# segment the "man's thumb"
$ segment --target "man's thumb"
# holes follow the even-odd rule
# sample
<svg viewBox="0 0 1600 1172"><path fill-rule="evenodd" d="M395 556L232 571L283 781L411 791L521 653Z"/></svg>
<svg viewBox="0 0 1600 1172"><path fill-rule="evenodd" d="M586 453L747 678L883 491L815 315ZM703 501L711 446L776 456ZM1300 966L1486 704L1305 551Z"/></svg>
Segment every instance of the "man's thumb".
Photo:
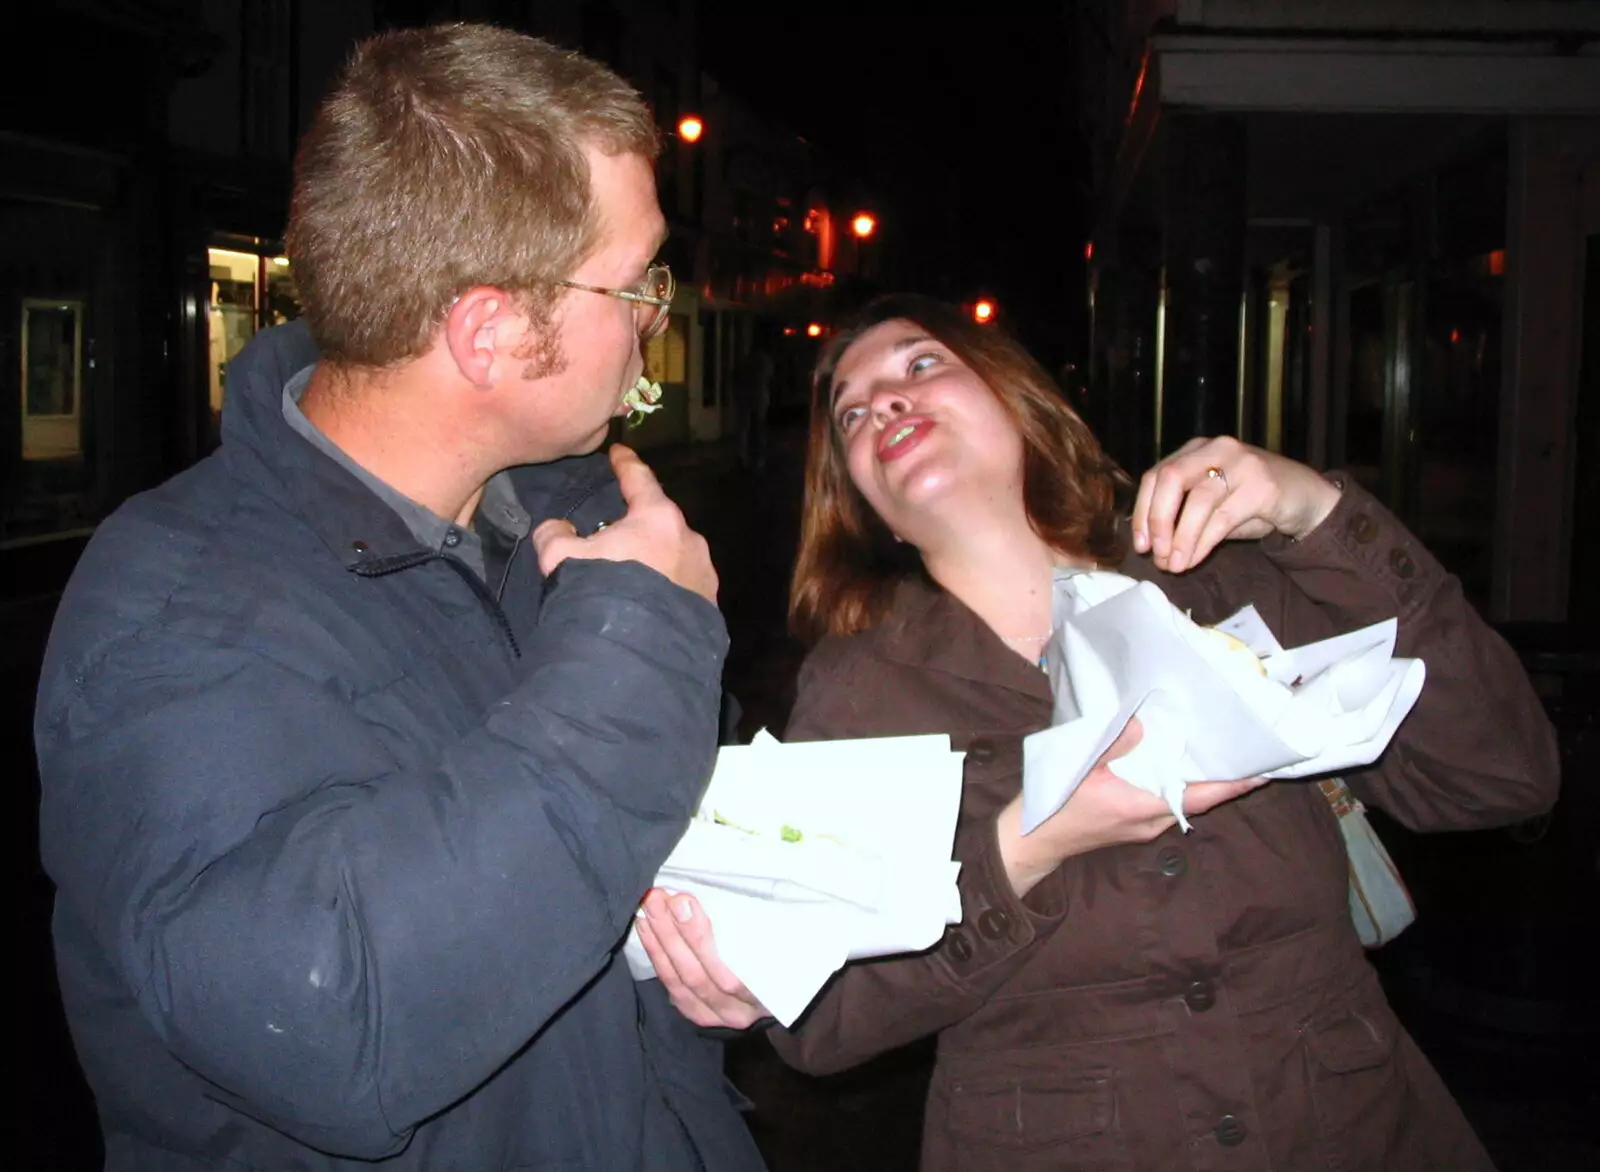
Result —
<svg viewBox="0 0 1600 1172"><path fill-rule="evenodd" d="M563 518L550 518L538 525L531 533L530 540L539 558L542 570L547 574L554 568L553 564L548 564L546 552L552 544L564 537L576 537L576 530L572 522Z"/></svg>
<svg viewBox="0 0 1600 1172"><path fill-rule="evenodd" d="M608 453L623 499L631 506L644 499L663 494L659 482L647 464L630 448L621 444L613 444Z"/></svg>

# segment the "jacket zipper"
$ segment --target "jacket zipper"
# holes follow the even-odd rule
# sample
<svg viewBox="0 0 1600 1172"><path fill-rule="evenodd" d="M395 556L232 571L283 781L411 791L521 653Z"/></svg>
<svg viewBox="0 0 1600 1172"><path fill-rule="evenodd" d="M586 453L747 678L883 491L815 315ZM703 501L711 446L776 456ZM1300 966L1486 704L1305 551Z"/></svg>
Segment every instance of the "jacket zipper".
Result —
<svg viewBox="0 0 1600 1172"><path fill-rule="evenodd" d="M354 567L358 575L369 578L385 577L436 560L443 560L465 581L493 617L514 658L521 659L520 646L498 599L470 568L456 559L434 551L425 551L390 559L374 565ZM508 558L507 573L515 552L515 547ZM506 583L503 577L501 585L502 591Z"/></svg>
<svg viewBox="0 0 1600 1172"><path fill-rule="evenodd" d="M464 564L437 551L422 551L409 555L404 555L372 565L355 567L355 572L364 577L376 578L409 569L433 560L444 560L464 579L494 618L514 657L521 659L520 645L499 601L509 583L510 573L518 551L528 536L513 543L497 588L493 592ZM573 502L562 515L567 520L601 487L595 484Z"/></svg>

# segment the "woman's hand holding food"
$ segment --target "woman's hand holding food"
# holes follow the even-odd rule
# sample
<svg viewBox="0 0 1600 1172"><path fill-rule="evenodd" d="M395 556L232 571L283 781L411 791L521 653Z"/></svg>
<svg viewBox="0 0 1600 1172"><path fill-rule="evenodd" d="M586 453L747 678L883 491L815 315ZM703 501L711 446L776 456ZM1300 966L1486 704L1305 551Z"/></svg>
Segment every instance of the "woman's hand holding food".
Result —
<svg viewBox="0 0 1600 1172"><path fill-rule="evenodd" d="M1067 859L1105 846L1153 841L1177 823L1165 800L1129 783L1113 774L1107 764L1131 751L1142 737L1142 727L1135 716L1062 807L1025 837L1021 832L1021 797L1012 800L998 816L999 847L1007 874L1018 897L1022 897ZM1265 784L1264 778L1237 781L1191 783L1185 789L1183 806L1186 816L1197 816Z"/></svg>
<svg viewBox="0 0 1600 1172"><path fill-rule="evenodd" d="M640 940L674 1006L695 1025L743 1030L771 1014L719 959L711 926L703 909L691 895L671 894L652 887L641 904L645 915L635 920Z"/></svg>
<svg viewBox="0 0 1600 1172"><path fill-rule="evenodd" d="M1227 437L1195 438L1143 474L1132 517L1134 547L1138 553L1149 553L1158 568L1178 574L1200 563L1225 539L1258 539L1276 532L1296 540L1306 538L1331 512L1341 495L1338 487L1308 466Z"/></svg>

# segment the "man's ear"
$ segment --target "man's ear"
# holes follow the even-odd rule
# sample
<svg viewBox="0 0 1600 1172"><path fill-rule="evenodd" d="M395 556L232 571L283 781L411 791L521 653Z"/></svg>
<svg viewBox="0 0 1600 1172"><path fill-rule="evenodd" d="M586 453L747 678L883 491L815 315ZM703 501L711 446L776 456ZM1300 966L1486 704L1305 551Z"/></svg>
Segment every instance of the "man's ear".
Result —
<svg viewBox="0 0 1600 1172"><path fill-rule="evenodd" d="M461 375L474 386L486 390L494 385L498 361L508 356L526 327L526 321L511 296L501 289L488 286L477 286L463 293L450 307L444 325L444 338L448 350Z"/></svg>

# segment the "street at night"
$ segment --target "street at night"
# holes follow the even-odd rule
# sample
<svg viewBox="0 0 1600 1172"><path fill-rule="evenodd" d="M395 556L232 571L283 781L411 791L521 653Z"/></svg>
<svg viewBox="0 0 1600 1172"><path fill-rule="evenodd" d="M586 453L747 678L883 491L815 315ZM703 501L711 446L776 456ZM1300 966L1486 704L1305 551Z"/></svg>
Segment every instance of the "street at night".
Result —
<svg viewBox="0 0 1600 1172"><path fill-rule="evenodd" d="M637 449L710 549L730 641L721 683L738 708L737 740L785 732L809 643L791 629L813 366L864 303L896 291L937 297L972 328L1020 340L1055 400L1082 419L1132 481L1200 436L1237 436L1256 467L1310 469L1371 506L1347 522L1348 546L1403 609L1437 557L1457 596L1515 651L1560 748L1554 809L1482 818L1469 792L1459 832L1416 833L1368 798L1368 817L1415 902L1416 922L1358 963L1394 1031L1352 1011L1364 1031L1341 1052L1315 1050L1309 1013L1280 1045L1282 1083L1348 1080L1366 1104L1342 1121L1305 1108L1321 1135L1284 1164L1238 1108L1176 1072L1211 1055L1165 1051L1196 1167L1429 1171L1440 1165L1343 1155L1334 1142L1381 1115L1416 1113L1415 1067L1430 1063L1499 1172L1591 1172L1600 1167L1600 919L1600 515L1587 509L1600 481L1600 1L1077 0L985 14L828 0L780 19L745 0L55 0L51 63L94 62L102 88L65 87L48 103L13 77L0 120L0 349L5 489L0 505L0 600L7 693L0 745L16 798L6 843L21 932L20 1081L0 1130L0 1172L88 1172L209 1165L144 1163L170 1136L108 1153L78 1056L105 1039L71 1037L51 938L56 889L42 859L112 850L99 837L42 845L34 696L63 588L90 539L124 505L217 452L232 363L253 337L302 316L289 212L294 152L347 55L363 37L461 20L527 31L602 63L636 89L663 134L653 182L666 227L644 280L555 280L628 317L628 359L661 408L610 433ZM1127 1154L1128 1072L1093 1063L1096 1109L1065 1097L1037 1018L1013 1025L1006 1059L1036 1074L1061 1149L1022 1132L1030 1076L1006 1074L1002 1095L964 1120L994 1148L950 1148L948 1041L974 1016L1057 992L1025 968L925 1036L834 1074L805 1075L759 1031L727 1030L726 1071L769 1172L907 1172L982 1150L988 1167L1166 1169ZM1210 973L1187 973L1159 1011L1217 1026L1259 943L1229 939ZM1520 735L1494 701L1454 698L1463 743L1492 746ZM1100 1050L1167 1034L1114 1030L1097 1005L1081 1025ZM1164 980L1154 929L1135 914L1126 927L1153 959L1123 984ZM359 1166L471 1169L411 1152L397 1131L392 1150ZM1005 935L1004 915L962 891L974 937ZM294 1167L358 1166L296 1136ZM954 917L928 957L966 960L971 948ZM542 1044L524 1033L498 1057L488 1087ZM242 1130L291 1134L251 1106ZM1227 498L1234 466L1195 473ZM1169 845L1159 872L1171 881L1191 865ZM1425 1057L1400 1073L1396 1033ZM1279 864L1301 847L1288 839L1260 844ZM421 1135L462 1100L407 1122ZM1474 636L1460 626L1440 638L1451 652ZM917 552L883 516L884 541ZM280 1167L234 1155L219 1168ZM176 1105L154 1131L191 1122Z"/></svg>
<svg viewBox="0 0 1600 1172"><path fill-rule="evenodd" d="M1384 832L1420 903L1419 923L1375 958L1405 1019L1444 1074L1504 1172L1588 1172L1600 1157L1600 1068L1588 981L1594 946L1586 931L1593 910L1582 900L1584 852L1595 814L1592 794L1586 809L1568 797L1548 824L1522 830L1449 837L1405 836L1387 823ZM732 638L726 684L742 705L742 735L783 727L803 649L785 633L786 588L797 536L802 436L793 420L775 429L772 462L760 476L741 470L730 445L662 453L666 486L712 544ZM763 1040L753 1038L730 1047L729 1074L756 1105L748 1118L773 1172L838 1172L914 1170L931 1049L921 1045L843 1075L818 1080L786 1069ZM39 1054L38 1076L28 1079L15 1123L31 1156L17 1167L90 1172L99 1153L92 1107L68 1047L48 946L49 882L38 871L31 810L13 821L12 859L24 862L15 881L28 895L23 921L29 1012L23 1031ZM1556 703L1570 778L1600 769L1600 664L1553 647L1543 654L1568 699ZM34 667L49 609L43 604L16 614L10 671L23 680ZM25 705L12 706L5 751L36 795Z"/></svg>

